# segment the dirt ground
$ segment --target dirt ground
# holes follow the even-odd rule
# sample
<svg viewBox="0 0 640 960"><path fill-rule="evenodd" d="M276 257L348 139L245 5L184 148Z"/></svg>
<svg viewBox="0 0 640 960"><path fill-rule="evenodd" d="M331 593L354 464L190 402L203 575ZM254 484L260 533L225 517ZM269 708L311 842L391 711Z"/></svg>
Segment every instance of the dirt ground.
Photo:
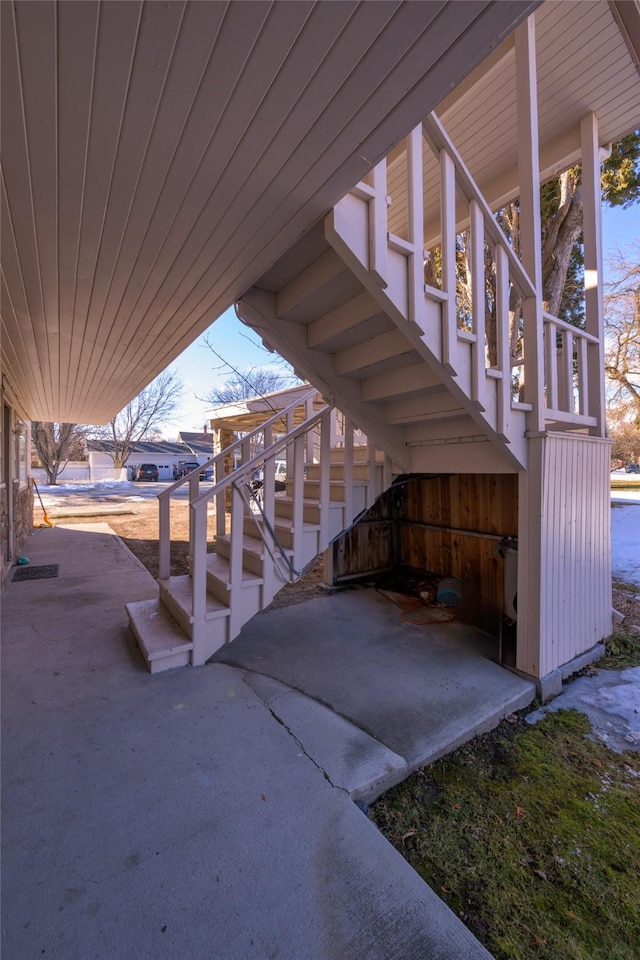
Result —
<svg viewBox="0 0 640 960"><path fill-rule="evenodd" d="M102 502L77 496L63 504L46 508L50 522L67 524L93 522L106 522L156 579L158 575L159 553L158 533L159 529L158 503L155 497L133 502L129 501L117 502L118 498L107 498ZM189 522L189 510L187 501L173 500L171 508L171 576L188 574ZM321 558L309 572L295 583L285 586L274 599L269 610L302 602L313 597L326 594L323 588L323 562ZM43 523L43 510L37 502L34 512L34 526ZM215 534L215 513L210 512L208 526L211 542ZM212 542L210 549L215 549Z"/></svg>

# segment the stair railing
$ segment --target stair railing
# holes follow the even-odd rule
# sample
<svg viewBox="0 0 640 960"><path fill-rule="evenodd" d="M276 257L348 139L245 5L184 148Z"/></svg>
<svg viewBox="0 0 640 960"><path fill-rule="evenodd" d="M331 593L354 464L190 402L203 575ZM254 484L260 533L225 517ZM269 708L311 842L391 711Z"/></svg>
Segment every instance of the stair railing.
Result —
<svg viewBox="0 0 640 960"><path fill-rule="evenodd" d="M171 564L171 546L170 525L171 498L182 486L188 486L190 503L198 497L200 474L209 467L212 467L214 487L217 491L216 502L216 532L223 535L225 531L225 499L228 485L219 486L225 477L225 465L231 462L245 463L249 460L253 442L258 442L262 434L262 442L265 447L272 443L274 427L286 424L286 430L290 431L294 423L296 407L302 407L306 413L308 403L312 404L317 395L316 389L312 388L286 407L279 411L250 433L237 440L201 465L198 471L194 471L179 479L158 494L159 506L159 579L164 580L170 576ZM194 547L194 531L190 521L189 540L189 554L193 557ZM270 469L274 474L275 464Z"/></svg>
<svg viewBox="0 0 640 960"><path fill-rule="evenodd" d="M228 600L228 641L235 637L243 624L242 597L244 520L249 508L241 486L249 484L256 470L264 470L263 509L266 516L274 517L276 492L272 477L276 457L288 448L293 450L292 504L293 516L293 545L290 563L294 570L300 572L304 562L304 486L305 450L308 433L319 428L321 433L321 448L328 442L322 438L330 436L332 407L326 405L319 411L268 445L264 450L250 458L231 473L221 479L210 489L198 492L193 496L190 488L190 528L193 532L191 547L191 568L193 664L198 665L205 662L207 655L206 636L207 580L207 517L209 504L229 490L231 494L229 536L230 540ZM321 528L328 539L327 523L330 461L328 456L322 458L320 488L326 492L326 499L320 501ZM265 601L269 602L269 594L274 586L272 582L267 588ZM270 543L270 553L277 545Z"/></svg>

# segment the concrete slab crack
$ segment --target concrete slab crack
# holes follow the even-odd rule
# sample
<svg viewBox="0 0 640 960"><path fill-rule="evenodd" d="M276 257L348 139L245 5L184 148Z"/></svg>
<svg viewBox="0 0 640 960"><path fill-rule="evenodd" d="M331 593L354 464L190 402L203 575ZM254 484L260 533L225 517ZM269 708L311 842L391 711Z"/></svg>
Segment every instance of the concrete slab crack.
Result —
<svg viewBox="0 0 640 960"><path fill-rule="evenodd" d="M350 799L351 798L348 790L338 784L334 783L327 772L314 758L306 749L301 741L292 730L285 722L274 710L266 699L257 692L248 682L245 674L242 674L242 680L261 702L276 722L283 727L295 743L303 755L314 765L331 787L342 792Z"/></svg>

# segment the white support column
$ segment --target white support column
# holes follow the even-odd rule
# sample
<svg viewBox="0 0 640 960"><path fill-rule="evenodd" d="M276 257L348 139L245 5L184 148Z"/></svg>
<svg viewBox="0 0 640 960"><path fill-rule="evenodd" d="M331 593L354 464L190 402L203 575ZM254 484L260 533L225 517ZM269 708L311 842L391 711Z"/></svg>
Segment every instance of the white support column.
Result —
<svg viewBox="0 0 640 960"><path fill-rule="evenodd" d="M527 417L529 430L538 436L528 438L527 470L519 473L518 506L518 615L516 665L520 671L539 677L543 645L541 607L543 599L542 582L543 462L545 437L544 394L544 340L542 287L541 232L537 87L534 15L530 17L515 30L516 102L517 108L518 166L520 189L520 245L522 262L535 290L535 296L527 298L523 304L524 334L525 400L534 407Z"/></svg>
<svg viewBox="0 0 640 960"><path fill-rule="evenodd" d="M425 332L424 229L424 218L422 136L422 124L409 133L407 154L408 180L408 238L413 250L408 259L408 292L409 320L417 324L420 329Z"/></svg>
<svg viewBox="0 0 640 960"><path fill-rule="evenodd" d="M587 378L588 414L597 418L598 424L594 431L597 436L605 436L606 421L605 414L604 346L602 230L601 215L601 182L598 127L597 117L592 112L581 121L582 159L583 219L585 292L586 331L598 339L598 344L589 344L587 352L587 367L580 375Z"/></svg>
<svg viewBox="0 0 640 960"><path fill-rule="evenodd" d="M521 259L537 293L536 298L528 298L523 305L524 327L525 400L533 405L533 411L528 415L529 429L537 432L545 429L544 408L543 316L542 287L541 235L537 83L534 16L532 15L515 30L516 93L518 125L518 164L520 187Z"/></svg>

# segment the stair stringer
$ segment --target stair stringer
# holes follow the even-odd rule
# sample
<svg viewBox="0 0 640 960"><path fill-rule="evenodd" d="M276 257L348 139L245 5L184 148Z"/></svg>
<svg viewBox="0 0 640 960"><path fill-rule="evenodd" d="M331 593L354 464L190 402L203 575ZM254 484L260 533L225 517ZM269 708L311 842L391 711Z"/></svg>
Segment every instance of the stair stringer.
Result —
<svg viewBox="0 0 640 960"><path fill-rule="evenodd" d="M291 363L297 374L314 385L329 403L334 404L356 424L378 448L384 451L398 468L398 472L410 472L410 457L404 441L403 429L393 426L384 426L380 404L363 402L360 397L359 383L337 376L334 372L330 357L311 351L307 345L307 328L302 325L286 323L278 318L276 311L276 295L253 286L236 304L237 313L241 320L261 336L264 342L277 351Z"/></svg>
<svg viewBox="0 0 640 960"><path fill-rule="evenodd" d="M362 285L375 300L436 376L445 384L455 398L490 441L516 470L527 469L526 413L512 408L509 438L505 439L498 431L495 418L490 415L494 409L495 382L487 375L488 410L481 410L462 383L465 371L460 369L457 376L452 375L437 355L441 352L441 306L425 296L425 317L435 329L430 331L408 318L408 286L406 270L390 272L391 284L384 288L369 270L367 202L349 194L325 216L325 239L343 259ZM341 217L345 202L362 206L362 225L354 227L355 217ZM334 402L339 406L343 403L339 394ZM397 278L401 273L405 283L399 283ZM431 337L433 348L428 344Z"/></svg>

